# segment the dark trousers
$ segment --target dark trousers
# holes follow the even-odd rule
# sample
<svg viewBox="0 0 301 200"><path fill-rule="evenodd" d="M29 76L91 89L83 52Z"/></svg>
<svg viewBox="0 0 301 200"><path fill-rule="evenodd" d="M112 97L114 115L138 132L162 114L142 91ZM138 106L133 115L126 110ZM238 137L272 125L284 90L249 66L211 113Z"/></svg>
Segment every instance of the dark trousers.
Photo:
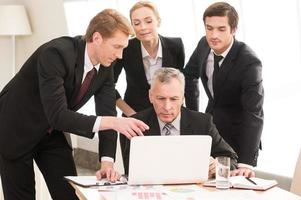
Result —
<svg viewBox="0 0 301 200"><path fill-rule="evenodd" d="M50 135L48 133L32 151L15 160L10 160L0 155L0 170L3 192L5 200L31 200L35 199L35 181L33 163L34 160L42 173L50 193L53 200L78 200L74 190L70 184L62 178L65 176L74 176L77 174L72 154L72 149L68 144L63 134L64 133L54 131ZM7 144L12 146L13 144Z"/></svg>
<svg viewBox="0 0 301 200"><path fill-rule="evenodd" d="M128 141L127 137L122 134L119 134L119 138L120 146L123 162L124 170L124 174L127 175L128 175L129 160L129 156L128 154L127 156L127 150L131 147L128 147L129 143L127 143ZM124 114L122 114L123 117L128 117ZM129 151L128 153L129 155Z"/></svg>
<svg viewBox="0 0 301 200"><path fill-rule="evenodd" d="M129 155L127 155L127 151L125 151L131 147L127 146L130 144L126 141L128 140L127 137L121 134L119 135L119 139L121 151L123 161L124 171L125 174L128 175L129 159Z"/></svg>

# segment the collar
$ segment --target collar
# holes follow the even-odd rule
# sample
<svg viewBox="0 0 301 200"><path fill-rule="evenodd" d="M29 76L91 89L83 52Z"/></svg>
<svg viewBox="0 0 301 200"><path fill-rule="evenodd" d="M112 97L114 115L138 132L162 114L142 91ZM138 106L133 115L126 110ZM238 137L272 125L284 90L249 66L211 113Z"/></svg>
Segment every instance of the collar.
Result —
<svg viewBox="0 0 301 200"><path fill-rule="evenodd" d="M143 45L142 42L140 42L142 55L142 58L150 57L149 53L147 51ZM159 58L158 57L162 58L162 46L160 38L158 39L159 41L157 54L155 59Z"/></svg>
<svg viewBox="0 0 301 200"><path fill-rule="evenodd" d="M177 114L179 115L169 124L172 124L175 129L180 132L180 125L181 113ZM157 117L160 129L161 132L163 128L165 126L166 122L161 121L158 117Z"/></svg>
<svg viewBox="0 0 301 200"><path fill-rule="evenodd" d="M96 68L97 72L99 71L100 63L96 64L98 65L93 66L93 65L89 57L87 49L87 44L86 42L85 51L84 66L84 71L88 72L89 71L93 69L94 66Z"/></svg>
<svg viewBox="0 0 301 200"><path fill-rule="evenodd" d="M214 53L214 54L219 56L223 56L223 59L226 57L232 47L234 42L234 38L232 38L231 44L229 46L223 53L218 55L219 54L215 54L214 50L213 52L213 49L211 49L211 52Z"/></svg>

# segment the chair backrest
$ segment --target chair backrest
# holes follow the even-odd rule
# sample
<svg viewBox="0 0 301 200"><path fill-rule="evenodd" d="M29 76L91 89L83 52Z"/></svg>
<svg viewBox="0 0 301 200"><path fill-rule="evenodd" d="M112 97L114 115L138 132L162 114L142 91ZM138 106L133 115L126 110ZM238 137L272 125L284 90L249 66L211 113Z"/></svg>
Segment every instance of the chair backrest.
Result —
<svg viewBox="0 0 301 200"><path fill-rule="evenodd" d="M301 149L297 160L297 161L294 174L292 181L291 187L290 191L300 196L301 196Z"/></svg>

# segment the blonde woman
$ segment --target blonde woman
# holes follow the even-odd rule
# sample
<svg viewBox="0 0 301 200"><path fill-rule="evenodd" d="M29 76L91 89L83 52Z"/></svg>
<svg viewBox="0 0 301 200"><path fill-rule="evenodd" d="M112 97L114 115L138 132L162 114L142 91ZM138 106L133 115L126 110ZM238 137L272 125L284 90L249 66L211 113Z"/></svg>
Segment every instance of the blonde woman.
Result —
<svg viewBox="0 0 301 200"><path fill-rule="evenodd" d="M158 29L161 23L161 19L158 11L155 5L148 1L139 1L130 9L130 18L136 37L130 40L128 46L124 51L122 59L118 61L114 67L115 81L116 83L123 68L126 74L127 86L123 100L117 90L116 100L117 105L126 116L130 116L138 111L148 108L151 105L148 98L148 91L150 87L150 81L156 69L163 67L173 67L182 71L184 63L184 47L181 38L177 38L165 37L158 34Z"/></svg>
<svg viewBox="0 0 301 200"><path fill-rule="evenodd" d="M123 68L125 72L127 84L123 100L117 90L116 93L116 103L118 108L120 108L125 116L130 116L151 106L148 96L148 92L150 88L150 82L156 70L162 67L173 67L182 71L184 64L184 47L181 38L176 38L166 37L159 35L158 30L161 23L161 19L158 11L155 5L148 1L138 1L130 10L130 18L136 37L130 40L128 47L124 50L122 59L118 60L114 68L115 81L116 83ZM126 138L121 135L120 140L121 148L123 157L124 159L125 140Z"/></svg>

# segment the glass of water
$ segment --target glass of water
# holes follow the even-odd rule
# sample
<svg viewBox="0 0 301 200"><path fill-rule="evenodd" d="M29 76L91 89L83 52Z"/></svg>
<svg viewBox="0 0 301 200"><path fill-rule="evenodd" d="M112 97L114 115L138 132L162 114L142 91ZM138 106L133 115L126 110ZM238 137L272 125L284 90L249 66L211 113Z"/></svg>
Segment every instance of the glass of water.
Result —
<svg viewBox="0 0 301 200"><path fill-rule="evenodd" d="M219 189L229 189L230 187L229 176L230 178L230 157L220 156L221 157L216 157L216 188Z"/></svg>

